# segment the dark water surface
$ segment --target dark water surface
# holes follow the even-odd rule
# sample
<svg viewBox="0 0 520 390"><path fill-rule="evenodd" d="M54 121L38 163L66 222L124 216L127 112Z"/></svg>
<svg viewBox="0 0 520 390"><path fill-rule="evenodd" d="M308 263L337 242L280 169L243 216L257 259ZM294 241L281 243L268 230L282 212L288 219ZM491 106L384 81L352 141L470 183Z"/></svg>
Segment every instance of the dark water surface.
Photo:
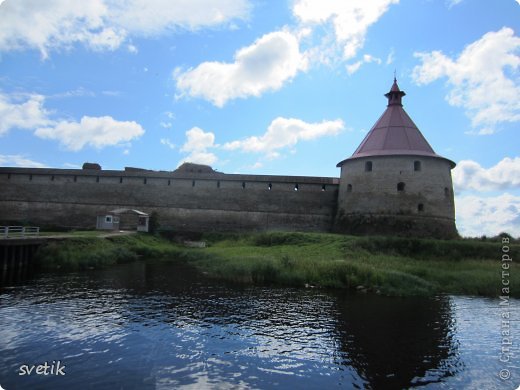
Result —
<svg viewBox="0 0 520 390"><path fill-rule="evenodd" d="M0 385L5 389L120 389L231 388L364 388L385 389L419 387L430 388L515 389L520 383L518 301L510 300L511 331L516 355L507 364L499 361L502 342L501 314L506 310L498 300L472 297L396 298L356 295L321 290L230 286L203 279L186 266L154 262L119 265L110 269L66 274L42 274L11 287L4 287L0 293ZM65 375L19 375L21 365L54 364L65 365ZM497 374L506 368L512 374L509 380L501 380Z"/></svg>

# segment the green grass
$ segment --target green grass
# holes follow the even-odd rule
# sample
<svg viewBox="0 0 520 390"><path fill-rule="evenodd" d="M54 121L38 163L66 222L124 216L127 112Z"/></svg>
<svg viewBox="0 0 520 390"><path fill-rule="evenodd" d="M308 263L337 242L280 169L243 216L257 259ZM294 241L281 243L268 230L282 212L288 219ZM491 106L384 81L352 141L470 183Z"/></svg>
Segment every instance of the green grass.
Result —
<svg viewBox="0 0 520 390"><path fill-rule="evenodd" d="M187 262L210 277L237 283L302 287L307 285L325 288L339 288L364 291L398 296L427 295L440 293L497 296L501 294L501 243L472 240L454 240L450 241L388 237L357 237L332 234L271 232L254 234L209 234L202 237L208 244L207 248L185 248L168 240L145 234L112 237L105 239L91 237L73 238L47 245L38 253L44 268L80 269L103 266L143 258ZM520 273L515 263L510 270L511 296L520 296ZM520 254L520 244L513 244L509 253L513 259L518 259Z"/></svg>

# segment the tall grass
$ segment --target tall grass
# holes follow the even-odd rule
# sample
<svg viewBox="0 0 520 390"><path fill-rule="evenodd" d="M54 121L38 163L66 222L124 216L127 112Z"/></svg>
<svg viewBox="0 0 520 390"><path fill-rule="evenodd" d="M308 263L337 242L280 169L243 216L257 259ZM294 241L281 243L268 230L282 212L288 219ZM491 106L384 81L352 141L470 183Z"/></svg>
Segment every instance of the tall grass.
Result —
<svg viewBox="0 0 520 390"><path fill-rule="evenodd" d="M42 265L47 268L83 269L93 267L100 267L141 258L148 258L188 262L210 277L237 283L307 287L339 288L390 295L426 295L441 293L498 296L501 292L501 243L464 240L449 241L387 237L359 237L331 234L272 232L252 234L212 234L201 237L208 243L208 248L186 248L165 239L144 234L106 238L74 238L49 244L38 253ZM520 296L520 273L513 262L510 272L510 296ZM512 243L509 254L514 259L519 259L520 245Z"/></svg>

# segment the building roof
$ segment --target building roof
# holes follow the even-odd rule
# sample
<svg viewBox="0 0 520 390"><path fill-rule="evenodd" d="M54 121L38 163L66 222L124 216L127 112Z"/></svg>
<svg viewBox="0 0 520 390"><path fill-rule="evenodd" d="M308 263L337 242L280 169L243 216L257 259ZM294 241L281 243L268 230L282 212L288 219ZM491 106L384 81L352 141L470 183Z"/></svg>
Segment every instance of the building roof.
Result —
<svg viewBox="0 0 520 390"><path fill-rule="evenodd" d="M338 168L347 160L364 157L397 155L405 155L426 156L438 158L445 158L436 154L425 138L412 120L403 108L402 103L402 98L406 94L398 88L396 78L389 92L385 95L388 100L388 105L385 111L378 120L355 151L351 157L344 160L337 164ZM453 168L456 164L449 160Z"/></svg>

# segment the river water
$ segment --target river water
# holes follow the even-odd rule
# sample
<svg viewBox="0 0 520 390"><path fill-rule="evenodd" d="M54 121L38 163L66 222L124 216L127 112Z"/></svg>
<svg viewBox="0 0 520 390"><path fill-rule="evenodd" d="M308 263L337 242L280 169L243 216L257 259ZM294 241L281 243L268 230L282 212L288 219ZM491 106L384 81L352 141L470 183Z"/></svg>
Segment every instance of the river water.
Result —
<svg viewBox="0 0 520 390"><path fill-rule="evenodd" d="M395 298L323 290L233 286L208 280L184 265L158 262L137 262L83 273L46 273L3 287L0 293L0 385L5 389L115 389L238 388L393 389L414 387L452 389L516 389L520 383L519 350L520 334L518 300L509 300L509 306L501 306L499 300L475 297ZM515 357L505 355L499 360L503 341L501 315L506 311L514 321L509 322ZM46 363L50 367L36 375L37 366L28 374L30 367ZM511 379L500 380L499 372L506 377L510 373Z"/></svg>

